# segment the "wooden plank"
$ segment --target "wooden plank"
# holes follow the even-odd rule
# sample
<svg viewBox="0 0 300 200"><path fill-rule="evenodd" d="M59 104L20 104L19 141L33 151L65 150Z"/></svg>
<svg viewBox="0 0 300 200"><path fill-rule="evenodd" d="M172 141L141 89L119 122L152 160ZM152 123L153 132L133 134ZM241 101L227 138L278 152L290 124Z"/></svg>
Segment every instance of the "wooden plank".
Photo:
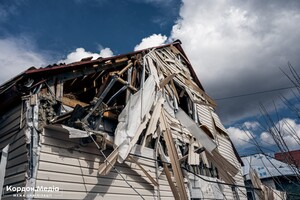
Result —
<svg viewBox="0 0 300 200"><path fill-rule="evenodd" d="M67 97L63 96L62 99L62 103L65 105L69 106L73 108L77 105L79 105L83 107L90 105L84 102L79 101L75 99L71 99Z"/></svg>
<svg viewBox="0 0 300 200"><path fill-rule="evenodd" d="M162 106L164 99L162 98L160 98L157 102L153 110L153 114L152 115L148 125L147 128L145 135L145 137L142 143L142 147L141 149L142 151L145 146L145 144L147 136L151 135L149 134L154 134L154 132L156 128L159 117L161 112Z"/></svg>
<svg viewBox="0 0 300 200"><path fill-rule="evenodd" d="M156 186L158 186L157 180L156 182L149 173L145 170L143 166L138 163L133 157L129 155L128 157L130 161L134 162L134 163L138 165L136 166L140 166L139 167L144 173L152 183Z"/></svg>
<svg viewBox="0 0 300 200"><path fill-rule="evenodd" d="M123 69L116 73L120 76L129 68L133 65L133 64L131 60L129 60L128 63L128 65L123 68Z"/></svg>
<svg viewBox="0 0 300 200"><path fill-rule="evenodd" d="M162 88L169 82L178 74L175 73L173 73L160 82L160 88Z"/></svg>
<svg viewBox="0 0 300 200"><path fill-rule="evenodd" d="M177 186L179 190L180 198L182 200L187 200L188 198L185 188L182 171L180 166L179 159L175 145L172 138L172 133L171 135L170 129L166 121L164 113L164 109L161 113L160 121L161 123L161 127L164 133L164 137L168 151L174 173L175 178Z"/></svg>
<svg viewBox="0 0 300 200"><path fill-rule="evenodd" d="M168 182L172 192L175 199L176 200L180 200L180 196L179 195L176 187L172 180L172 178L169 170L167 164L164 163L163 165L164 171L166 175Z"/></svg>
<svg viewBox="0 0 300 200"><path fill-rule="evenodd" d="M107 175L111 170L115 164L117 160L118 154L119 156L118 150L120 149L116 148L115 148L111 154L105 159L103 164L100 165L98 169L98 173L102 175Z"/></svg>

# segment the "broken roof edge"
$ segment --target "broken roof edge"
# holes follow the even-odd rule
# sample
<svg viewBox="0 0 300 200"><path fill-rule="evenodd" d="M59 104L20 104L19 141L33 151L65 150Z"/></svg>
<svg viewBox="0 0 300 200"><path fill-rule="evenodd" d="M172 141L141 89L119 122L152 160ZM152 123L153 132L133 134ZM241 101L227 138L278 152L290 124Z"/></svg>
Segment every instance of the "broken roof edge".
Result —
<svg viewBox="0 0 300 200"><path fill-rule="evenodd" d="M171 43L158 46L156 46L135 51L127 53L109 57L104 58L100 57L95 60L80 61L67 64L57 65L52 67L48 67L36 69L31 68L25 71L23 74L29 75L44 72L55 70L60 70L70 68L74 68L76 67L90 64L91 65L96 64L100 64L107 61L111 60L115 60L141 53L152 50L153 49L159 49L170 46L175 46L180 52L188 62L187 61L187 65L196 84L204 91L205 91L194 70L183 49L180 44L182 44L180 40L176 40Z"/></svg>
<svg viewBox="0 0 300 200"><path fill-rule="evenodd" d="M161 49L165 47L175 47L179 52L179 53L185 60L188 68L194 81L200 89L201 88L205 93L205 91L196 74L183 49L181 45L182 44L180 40L176 40L171 43L153 47L143 49L127 53L109 57L105 58L99 58L95 60L85 60L84 58L80 61L67 64L55 64L51 66L40 68L31 67L19 74L0 85L0 101L4 101L8 101L7 97L12 96L17 97L21 94L17 90L16 85L21 82L31 78L37 77L41 74L47 73L51 73L55 74L60 73L63 71L74 70L80 69L88 66L92 67L95 65L105 65L107 61L112 61L113 64L115 60L116 61L128 57L133 56L140 53L145 54L154 49ZM3 102L1 103L2 107L4 102Z"/></svg>

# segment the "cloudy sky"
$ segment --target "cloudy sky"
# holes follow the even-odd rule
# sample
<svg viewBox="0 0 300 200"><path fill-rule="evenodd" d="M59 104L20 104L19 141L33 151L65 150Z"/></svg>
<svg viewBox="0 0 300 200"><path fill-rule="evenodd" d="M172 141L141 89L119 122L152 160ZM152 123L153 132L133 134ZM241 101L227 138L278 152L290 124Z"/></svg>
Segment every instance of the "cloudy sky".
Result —
<svg viewBox="0 0 300 200"><path fill-rule="evenodd" d="M276 90L292 86L291 82L283 74L280 69L288 72L287 63L290 62L299 73L300 69L300 25L300 0L243 0L99 0L54 0L50 1L30 0L0 0L0 66L2 70L0 77L0 84L6 81L22 71L32 66L40 67L59 62L69 63L91 55L95 57L105 57L170 42L176 39L181 39L183 47L195 69L207 93L218 101L218 112L230 132L230 135L240 151L245 151L245 147L251 146L249 142L251 137L264 142L266 147L270 146L274 143L268 134L262 129L258 129L257 120L260 114L259 107L260 103L266 106L271 113L275 110L275 106L282 116L276 124L280 125L283 121L290 123L300 136L299 121L287 111L278 97L282 95L292 99L291 90ZM223 98L272 90L277 92L268 92L236 98L223 99ZM295 150L298 146L291 139L287 137L288 144ZM252 135L243 129L254 131Z"/></svg>

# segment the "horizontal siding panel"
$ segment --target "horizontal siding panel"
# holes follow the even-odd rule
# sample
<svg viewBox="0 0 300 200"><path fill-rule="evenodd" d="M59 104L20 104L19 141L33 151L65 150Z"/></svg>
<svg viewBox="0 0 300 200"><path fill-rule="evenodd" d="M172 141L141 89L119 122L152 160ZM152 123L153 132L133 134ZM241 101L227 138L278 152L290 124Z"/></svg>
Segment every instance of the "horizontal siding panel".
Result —
<svg viewBox="0 0 300 200"><path fill-rule="evenodd" d="M226 138L224 136L218 135L218 138L219 144L218 148L222 156L223 156L230 162L238 168L240 169L241 167L241 166L237 159L235 154L234 153L232 148L233 148L230 141ZM240 170L235 177L234 178L236 182L237 185L244 185L244 180ZM246 192L245 188L240 188L242 187L238 188L237 189L237 190L239 197L240 200L247 200L247 197L245 196ZM230 194L228 193L233 193L231 192L231 188L226 188L226 192L225 190L224 193L226 196ZM231 199L231 198L232 197L228 198Z"/></svg>
<svg viewBox="0 0 300 200"><path fill-rule="evenodd" d="M106 194L94 192L84 193L86 192L75 192L77 191L72 192L68 191L65 191L61 194L51 196L51 199L60 199L81 200L83 199L88 200L92 199L93 200L120 200L120 198L122 198L128 200L141 200L141 197L136 194L132 195L133 194L121 194L123 195L117 194ZM147 200L151 200L156 199L152 196L142 196ZM36 196L39 197L38 199L44 199L38 196L39 195L41 196L45 194L46 193L39 192L41 193L36 193ZM47 197L44 198L45 199L50 199ZM170 199L168 196L167 199Z"/></svg>
<svg viewBox="0 0 300 200"><path fill-rule="evenodd" d="M217 127L221 130L225 132L226 134L227 132L227 130L226 129L221 122L220 118L218 116L215 112L211 112L212 116L214 120L214 122L216 126Z"/></svg>
<svg viewBox="0 0 300 200"><path fill-rule="evenodd" d="M4 195L5 196L1 198L3 199L6 195L7 197L8 198L17 199L14 197L12 198L12 194L16 194L15 193L14 191L6 191L6 189L3 190ZM24 182L20 182L13 185L15 187L25 187L25 180ZM6 188L6 186L3 187Z"/></svg>
<svg viewBox="0 0 300 200"><path fill-rule="evenodd" d="M14 199L16 198L9 194L16 193L14 192L6 191L6 186L23 187L25 186L25 181L26 179L25 174L27 163L27 159L26 152L27 152L25 144L25 138L23 128L21 131L20 128L21 106L17 106L12 110L6 113L6 115L1 117L0 124L0 150L8 144L10 144L8 155L6 168L4 182L4 189L3 191L5 196L1 199Z"/></svg>
<svg viewBox="0 0 300 200"><path fill-rule="evenodd" d="M98 177L98 169L85 168L78 166L61 165L53 163L49 163L41 161L40 160L39 169L40 170L52 172L63 173L77 175L89 176ZM117 169L120 173L126 177L126 179L140 182L144 182L150 184L152 183L148 180L148 179L142 172L138 173L136 170L132 170L124 167L120 167L116 166ZM122 178L116 171L112 169L112 171L107 175L102 177L109 178L114 178L118 177Z"/></svg>
<svg viewBox="0 0 300 200"><path fill-rule="evenodd" d="M25 173L27 166L26 167L27 163L22 163L24 164L20 164L20 165L9 168L6 169L6 177L7 177L21 173Z"/></svg>
<svg viewBox="0 0 300 200"><path fill-rule="evenodd" d="M104 158L92 142L86 147L79 146L79 139L69 139L68 134L49 130L45 130L41 138L42 144L40 154L39 167L37 177L37 183L46 187L46 184L62 187L70 191L70 199L74 199L73 194L78 193L85 197L88 193L95 193L95 195L101 199L101 194L104 195L105 199L110 199L110 195L115 193L123 196L125 194L129 197L140 198L127 184L120 175L113 168L109 174L104 176L98 175L99 164L103 163ZM151 198L148 199L157 199L157 189L138 166L134 163L126 161L122 164L116 162L115 166L117 169L129 183L141 193ZM158 181L160 185L159 188L160 197L167 199L174 199L170 189L169 184L165 175L161 174ZM144 158L133 156L136 161L141 164L146 171L155 179L156 176L155 161ZM142 155L152 155L153 150L147 148ZM108 156L111 152L105 151L103 152ZM67 199L69 197L63 196Z"/></svg>
<svg viewBox="0 0 300 200"><path fill-rule="evenodd" d="M91 192L102 193L120 194L130 194L135 195L136 193L134 190L127 185L127 187L120 187L113 185L95 185L83 183L75 183L57 182L53 181L49 182L50 181L37 180L36 182L36 186L51 187L59 187L61 191L71 191L86 192L93 191ZM136 188L138 187L134 188L142 195L153 196L155 192L152 190L153 191L146 190L142 187L143 188Z"/></svg>
<svg viewBox="0 0 300 200"><path fill-rule="evenodd" d="M20 149L21 146L25 146L26 145L25 136L23 132L18 133L18 136L21 136L16 138L15 139L11 144L10 142L9 153L10 153L14 151L15 150ZM12 156L9 156L8 159L12 158Z"/></svg>
<svg viewBox="0 0 300 200"><path fill-rule="evenodd" d="M210 112L211 112L207 106L203 105L197 104L197 108L198 116L199 120L202 125L206 125L211 132L212 133L214 134L214 129L213 120Z"/></svg>
<svg viewBox="0 0 300 200"><path fill-rule="evenodd" d="M23 182L21 181L25 182L25 173L18 173L18 174L8 177L5 178L4 184L5 186L8 185L14 185L16 183Z"/></svg>
<svg viewBox="0 0 300 200"><path fill-rule="evenodd" d="M38 179L40 180L49 181L66 182L71 183L90 184L111 185L115 185L121 187L126 187L128 186L125 181L121 178L122 177L118 178L117 177L113 178L106 176L90 177L92 176L79 175L65 174L53 172L43 171L39 171L38 174ZM132 180L128 180L129 183L134 187L141 188L141 184L136 182ZM148 184L144 184L145 189L152 189L153 191L154 187L153 186ZM166 189L165 185L160 189L165 190L167 190ZM146 183L148 182L142 182L142 184Z"/></svg>
<svg viewBox="0 0 300 200"><path fill-rule="evenodd" d="M20 117L17 117L17 118L10 122L4 124L4 128L3 126L0 130L0 135L2 136L0 140L1 143L3 141L6 140L10 133L14 130L16 131L16 130L20 129Z"/></svg>
<svg viewBox="0 0 300 200"><path fill-rule="evenodd" d="M10 149L8 154L8 158L11 159L19 156L25 153L26 151L27 153L27 150L25 144L24 142L22 145L21 143L19 147L12 150Z"/></svg>
<svg viewBox="0 0 300 200"><path fill-rule="evenodd" d="M0 129L6 126L4 125L7 124L8 124L15 120L16 118L20 118L21 112L21 105L14 107L13 109L9 111L4 115L0 118Z"/></svg>
<svg viewBox="0 0 300 200"><path fill-rule="evenodd" d="M19 156L9 159L7 163L6 168L8 168L18 165L26 163L28 161L27 158L27 154L25 151L24 153L19 155Z"/></svg>

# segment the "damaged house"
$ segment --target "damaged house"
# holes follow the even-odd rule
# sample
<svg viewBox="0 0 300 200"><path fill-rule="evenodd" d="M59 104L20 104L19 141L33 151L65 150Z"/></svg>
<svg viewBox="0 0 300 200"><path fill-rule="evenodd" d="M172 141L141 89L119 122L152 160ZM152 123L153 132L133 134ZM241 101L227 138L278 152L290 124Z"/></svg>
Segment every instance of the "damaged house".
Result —
<svg viewBox="0 0 300 200"><path fill-rule="evenodd" d="M178 40L170 44L107 58L84 58L79 62L50 66L38 69L32 67L4 84L0 88L0 143L1 157L0 192L2 199L14 199L19 197L25 199L118 199L122 197L129 199L174 199L178 200L197 199L247 199L241 168L242 163L224 127L215 111L216 103L205 92Z"/></svg>

